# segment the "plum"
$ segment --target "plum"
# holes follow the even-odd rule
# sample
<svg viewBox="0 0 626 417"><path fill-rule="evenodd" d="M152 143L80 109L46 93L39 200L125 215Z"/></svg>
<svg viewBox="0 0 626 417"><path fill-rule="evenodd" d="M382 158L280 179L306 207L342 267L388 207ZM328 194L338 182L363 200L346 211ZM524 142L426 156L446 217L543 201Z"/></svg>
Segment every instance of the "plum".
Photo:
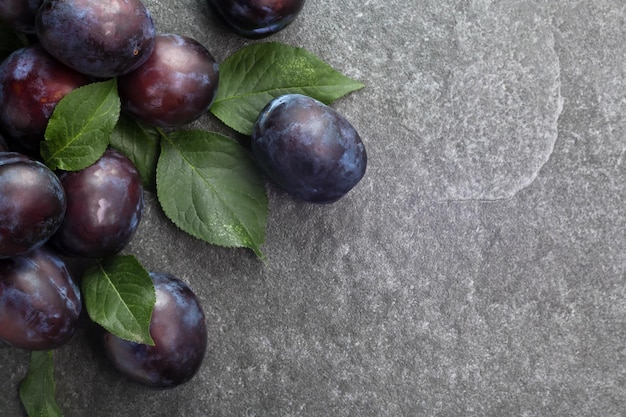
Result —
<svg viewBox="0 0 626 417"><path fill-rule="evenodd" d="M124 340L107 331L103 331L103 344L105 353L115 368L132 380L153 388L163 389L176 387L190 380L198 371L204 359L207 345L207 331L204 314L199 300L187 284L172 275L154 272L150 274L155 287L156 301L150 323L150 332L154 342L154 346Z"/></svg>
<svg viewBox="0 0 626 417"><path fill-rule="evenodd" d="M79 327L82 308L80 292L63 260L55 253L44 247L32 251L27 254L0 260L0 339L12 346L27 350L46 350L58 348L69 341Z"/></svg>
<svg viewBox="0 0 626 417"><path fill-rule="evenodd" d="M185 125L197 119L207 111L212 103L218 87L219 69L217 62L205 47L191 38L174 34L163 34L156 37L154 50L150 57L136 70L118 78L119 93L124 111L146 124L162 127L175 127Z"/></svg>
<svg viewBox="0 0 626 417"><path fill-rule="evenodd" d="M304 6L305 0L208 0L209 2L229 27L236 33L246 38L257 39L269 36L283 29L293 22Z"/></svg>
<svg viewBox="0 0 626 417"><path fill-rule="evenodd" d="M63 220L66 208L66 199L63 187L55 173L41 163L21 154L13 152L1 152L0 157L0 258L10 257L22 254L42 246L47 242L56 231Z"/></svg>
<svg viewBox="0 0 626 417"><path fill-rule="evenodd" d="M153 49L156 32L152 16L141 0L44 0L36 16L36 33L40 43L52 55L65 64L82 73L99 78L112 78L134 70L148 58Z"/></svg>
<svg viewBox="0 0 626 417"><path fill-rule="evenodd" d="M62 172L59 177L67 198L67 211L62 223L49 242L64 254L71 256L97 259L112 255L123 249L132 238L138 227L144 209L144 197L141 177L132 161L115 149L109 148L96 163L82 170L73 172Z"/></svg>
<svg viewBox="0 0 626 417"><path fill-rule="evenodd" d="M35 33L35 22L36 14L43 0L0 0L0 21L13 28L26 33Z"/></svg>
<svg viewBox="0 0 626 417"><path fill-rule="evenodd" d="M253 128L251 149L258 165L266 175L290 194L305 201L316 203L331 203L341 198L355 186L365 174L367 157L363 142L354 127L341 115L325 104L310 97L298 94L286 94L273 99L261 112Z"/></svg>
<svg viewBox="0 0 626 417"><path fill-rule="evenodd" d="M39 45L35 44L15 51L0 64L0 123L10 139L24 149L30 151L38 151L40 142L43 138L50 117L58 102L71 91L89 82L88 78L64 65L50 55Z"/></svg>

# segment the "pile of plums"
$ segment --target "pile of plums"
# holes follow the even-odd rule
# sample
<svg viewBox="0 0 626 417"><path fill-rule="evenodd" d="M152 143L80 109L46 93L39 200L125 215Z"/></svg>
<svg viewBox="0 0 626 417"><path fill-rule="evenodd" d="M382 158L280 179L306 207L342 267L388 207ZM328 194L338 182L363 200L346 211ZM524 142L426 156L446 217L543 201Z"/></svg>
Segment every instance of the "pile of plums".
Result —
<svg viewBox="0 0 626 417"><path fill-rule="evenodd" d="M40 1L0 0L0 19L5 23L36 38L36 42L15 51L0 64L0 236L0 340L14 347L29 350L46 350L58 348L68 342L78 329L82 310L81 293L68 265L68 259L100 260L119 253L130 241L138 228L144 208L144 191L140 175L131 160L111 147L91 166L76 172L54 172L40 161L39 148L49 120L58 102L70 92L94 81L117 77L123 111L144 123L161 127L181 126L195 120L207 111L214 98L218 82L218 65L206 48L193 39L175 34L157 34L150 13L140 0L50 0ZM169 388L182 384L194 376L203 361L207 344L205 317L197 297L186 283L169 274L150 273L155 288L156 300L150 324L154 347L121 339L104 329L100 331L104 351L114 366L131 379L152 387Z"/></svg>
<svg viewBox="0 0 626 417"><path fill-rule="evenodd" d="M51 350L68 342L77 329L82 308L81 294L66 263L67 257L97 260L119 253L131 240L141 220L144 204L142 179L130 159L110 147L95 164L76 172L53 172L40 161L39 148L55 105L70 92L94 81L116 78L123 112L150 126L173 128L185 126L207 113L214 99L219 81L219 66L207 49L197 41L179 34L157 34L151 13L140 0L0 0L0 21L29 35L36 42L15 51L0 64L0 341L27 350ZM367 161L364 145L354 127L341 115L321 102L297 93L274 98L261 112L253 130L251 151L261 171L288 193L307 202L326 203L335 202L351 190L364 175ZM199 370L208 343L205 317L197 297L185 283L169 274L152 273L157 298L150 326L154 347L130 342L102 330L102 345L112 364L126 376L151 387L170 388L188 381ZM215 11L236 34L251 38L267 37L289 25L302 9L305 0L207 0Z"/></svg>

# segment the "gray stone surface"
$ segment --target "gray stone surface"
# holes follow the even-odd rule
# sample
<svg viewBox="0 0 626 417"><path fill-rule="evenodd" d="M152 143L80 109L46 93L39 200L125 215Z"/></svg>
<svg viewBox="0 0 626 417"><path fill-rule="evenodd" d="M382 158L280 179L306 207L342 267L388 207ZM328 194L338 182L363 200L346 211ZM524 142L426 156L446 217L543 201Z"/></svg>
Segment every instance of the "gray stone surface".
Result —
<svg viewBox="0 0 626 417"><path fill-rule="evenodd" d="M205 306L210 338L206 360L197 378L178 389L154 392L126 381L111 369L85 332L55 353L58 400L66 417L155 416L624 416L626 403L626 8L621 0L466 0L308 1L298 21L272 39L307 48L345 74L363 81L367 88L341 99L333 106L351 120L365 140L370 160L366 177L346 198L326 207L297 203L269 185L270 211L264 265L248 251L212 247L180 233L165 218L152 195L140 230L129 249L150 269L173 273L190 283ZM203 0L147 1L161 31L190 35L205 44L220 62L248 42L221 28ZM22 416L16 387L26 371L28 353L0 347L0 416ZM206 116L197 125L229 133L215 119Z"/></svg>

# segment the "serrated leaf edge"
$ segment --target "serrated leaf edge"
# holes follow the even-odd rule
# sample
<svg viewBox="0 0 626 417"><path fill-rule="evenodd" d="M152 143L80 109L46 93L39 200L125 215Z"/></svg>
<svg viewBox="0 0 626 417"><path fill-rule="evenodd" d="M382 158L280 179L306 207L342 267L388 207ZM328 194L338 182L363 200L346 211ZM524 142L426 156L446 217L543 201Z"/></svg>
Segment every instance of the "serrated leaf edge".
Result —
<svg viewBox="0 0 626 417"><path fill-rule="evenodd" d="M56 152L49 154L45 159L47 165L52 169L67 169L67 164L57 162L60 160L77 160L84 159L81 157L67 157L64 159L59 157L66 149L72 145L79 137L92 132L98 131L100 129L84 129L90 124L88 123L82 125L80 130L63 146L56 150ZM110 79L110 80L94 83L84 85L73 90L68 95L86 88L91 87L95 84L103 84L110 83L111 87L108 91L106 96L108 97L112 90L117 91L117 83L116 79ZM109 100L104 100L96 109L98 111L105 107L104 104ZM57 105L54 110L50 120L56 116L54 114L59 106ZM67 133L69 130L64 122L63 131ZM78 147L85 148L93 148L89 145L76 146ZM42 145L49 149L48 145L45 140ZM97 115L100 116L107 112L98 112ZM117 121L117 119L112 125L113 129ZM113 107L121 107L118 105L113 105ZM63 104L59 109L63 110ZM45 135L47 141L47 132ZM56 119L54 122L58 122ZM109 106L108 108L113 108ZM106 150L106 145L104 150Z"/></svg>
<svg viewBox="0 0 626 417"><path fill-rule="evenodd" d="M116 329L102 323L102 320L98 320L93 315L92 307L88 305L86 309L91 320L122 339L138 343L150 345L154 345L154 341L153 341L148 328L147 335L149 339L146 339L144 334L138 334L135 332L125 329L126 334L119 334ZM100 277L106 278L109 287L113 288L119 299L123 301L122 304L131 318L132 317L135 322L136 327L143 328L136 317L128 307L128 305L124 300L117 288L114 284L101 262L94 266L90 274L86 275L84 279L83 285L87 285L90 279L94 279L93 276L95 274L94 269L97 268L101 273ZM140 264L131 254L130 256L139 266ZM110 322L110 318L104 311L103 314Z"/></svg>
<svg viewBox="0 0 626 417"><path fill-rule="evenodd" d="M217 243L206 239L198 233L192 231L188 231L179 224L179 221L166 210L161 203L161 199L159 196L161 188L159 185L159 172L161 169L161 164L157 162L157 173L156 177L157 185L157 198L165 215L178 229L187 234L204 242L221 247L228 248L237 248L244 247L252 250L259 259L266 260L265 256L260 249L264 242L262 242L257 245L246 245L242 246ZM189 166L195 169L195 168L174 145L171 139L166 135L162 133L162 139L169 144L180 153L182 157ZM247 227L238 222L246 231L249 241L253 241L252 236ZM216 132L206 132L202 131L202 133L206 133L214 135L230 140L228 137ZM257 201L257 199L250 195L244 194L252 200ZM269 208L267 206L264 214L267 216L269 212ZM219 193L212 191L215 195L219 196ZM165 154L162 150L161 155ZM225 207L229 207L226 203ZM159 160L162 159L160 155Z"/></svg>
<svg viewBox="0 0 626 417"><path fill-rule="evenodd" d="M263 44L254 44L234 52L237 54L248 48L257 48L261 45L274 45L292 48L295 52L308 54L315 59L321 64L332 70L343 79L350 82L343 84L349 91L343 95L365 88L365 84L340 72L329 64L306 49L302 47L296 47L279 42L267 42ZM278 92L282 90L293 90L300 89L304 90L310 88L336 88L336 84L318 84L314 85L284 86L263 90L253 90L247 93L228 96L226 97L220 97L219 88L217 96L212 105L212 107L224 102L261 94L266 94L275 95L271 92ZM268 66L257 78L256 84L271 70ZM324 102L330 104L343 96L340 96L333 100Z"/></svg>

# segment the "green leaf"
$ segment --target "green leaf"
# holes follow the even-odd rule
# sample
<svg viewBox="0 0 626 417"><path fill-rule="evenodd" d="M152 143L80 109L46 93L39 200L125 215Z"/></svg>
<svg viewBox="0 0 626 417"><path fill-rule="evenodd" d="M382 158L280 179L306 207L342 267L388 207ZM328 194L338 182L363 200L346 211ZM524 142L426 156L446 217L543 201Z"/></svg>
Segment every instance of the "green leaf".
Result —
<svg viewBox="0 0 626 417"><path fill-rule="evenodd" d="M82 291L87 311L92 321L121 338L127 340L145 344L154 345L149 329L152 313L156 299L154 285L148 273L133 255L124 256L118 255L101 262L85 273L82 283Z"/></svg>
<svg viewBox="0 0 626 417"><path fill-rule="evenodd" d="M20 399L29 417L61 417L62 414L55 400L55 390L53 358L53 351L32 351L31 356L30 363L28 372L24 380L20 383L19 390Z"/></svg>
<svg viewBox="0 0 626 417"><path fill-rule="evenodd" d="M0 63L14 51L28 45L28 41L25 35L18 32L0 22Z"/></svg>
<svg viewBox="0 0 626 417"><path fill-rule="evenodd" d="M117 91L117 83L115 78L107 81L97 82L83 86L72 91L59 101L49 121L45 134L45 140L41 145L41 154L46 164L52 169L59 169L69 171L76 171L88 167L100 158L109 144L111 135L120 115L120 101Z"/></svg>
<svg viewBox="0 0 626 417"><path fill-rule="evenodd" d="M157 129L142 124L132 117L122 115L119 120L114 130L110 140L110 145L125 154L134 163L141 175L144 187L149 190L156 190L156 169L160 146L160 135Z"/></svg>
<svg viewBox="0 0 626 417"><path fill-rule="evenodd" d="M312 97L329 104L348 93L362 88L364 84L343 75L305 49L290 46L280 43L271 42L250 45L237 51L223 62L220 67L220 77L218 91L210 111L228 126L245 135L251 135L254 123L264 106L277 96L289 93L299 93Z"/></svg>
<svg viewBox="0 0 626 417"><path fill-rule="evenodd" d="M264 242L268 210L268 200L261 177L248 152L238 144L228 138L216 133L199 131L178 131L162 138L162 148L157 168L157 193L158 199L166 215L183 231L195 237L212 244L228 247L246 247L252 249L258 257L263 257L260 248Z"/></svg>

